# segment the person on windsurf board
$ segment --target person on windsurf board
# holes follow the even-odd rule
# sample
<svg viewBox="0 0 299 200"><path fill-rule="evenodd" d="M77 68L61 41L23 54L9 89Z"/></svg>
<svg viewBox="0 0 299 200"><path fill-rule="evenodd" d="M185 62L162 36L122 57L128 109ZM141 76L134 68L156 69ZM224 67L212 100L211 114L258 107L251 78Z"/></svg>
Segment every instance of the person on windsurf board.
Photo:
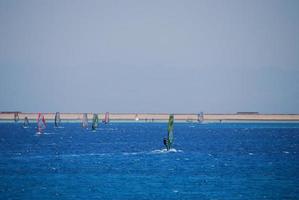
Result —
<svg viewBox="0 0 299 200"><path fill-rule="evenodd" d="M171 148L173 143L174 138L173 135L173 130L174 116L172 115L169 116L168 127L168 133L166 138L163 138L163 143L165 146L168 152Z"/></svg>
<svg viewBox="0 0 299 200"><path fill-rule="evenodd" d="M25 116L23 124L23 128L28 128L29 126L29 121L27 116Z"/></svg>
<svg viewBox="0 0 299 200"><path fill-rule="evenodd" d="M85 113L83 114L82 123L82 127L86 129L88 128L88 117L87 113Z"/></svg>
<svg viewBox="0 0 299 200"><path fill-rule="evenodd" d="M95 131L97 129L99 121L98 123L99 120L98 117L98 114L93 114L92 130Z"/></svg>
<svg viewBox="0 0 299 200"><path fill-rule="evenodd" d="M60 113L58 112L56 112L55 117L54 123L54 127L57 128L59 127L61 122Z"/></svg>
<svg viewBox="0 0 299 200"><path fill-rule="evenodd" d="M110 120L109 119L109 112L106 112L103 120L102 119L102 123L107 124L108 124Z"/></svg>
<svg viewBox="0 0 299 200"><path fill-rule="evenodd" d="M44 130L46 127L46 122L44 117L45 116L40 113L38 113L37 122L37 126L38 134L42 134Z"/></svg>

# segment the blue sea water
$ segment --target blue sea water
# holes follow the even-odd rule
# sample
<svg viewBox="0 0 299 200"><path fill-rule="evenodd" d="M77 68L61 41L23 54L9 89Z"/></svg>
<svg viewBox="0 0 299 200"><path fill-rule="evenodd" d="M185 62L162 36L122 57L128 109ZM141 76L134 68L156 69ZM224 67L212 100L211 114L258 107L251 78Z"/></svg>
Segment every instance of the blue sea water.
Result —
<svg viewBox="0 0 299 200"><path fill-rule="evenodd" d="M20 123L0 123L0 199L149 199L231 199L299 199L299 123L214 123L208 124L176 123L174 129L175 140L174 149L165 153L162 139L167 133L167 123L111 123L107 125L100 125L99 129L95 132L81 128L79 123L64 123L62 128L54 128L52 123L48 124L44 135L36 135L36 124L31 124L30 128L24 129Z"/></svg>

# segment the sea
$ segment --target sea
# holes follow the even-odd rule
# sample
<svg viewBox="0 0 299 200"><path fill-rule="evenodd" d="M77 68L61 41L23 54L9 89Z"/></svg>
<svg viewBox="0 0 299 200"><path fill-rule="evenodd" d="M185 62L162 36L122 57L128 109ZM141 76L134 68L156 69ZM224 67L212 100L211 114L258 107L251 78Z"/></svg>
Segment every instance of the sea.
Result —
<svg viewBox="0 0 299 200"><path fill-rule="evenodd" d="M252 200L265 199L299 199L299 123L264 123L260 122L252 123L174 123L174 145L170 151L166 151L162 140L167 134L167 123L118 123L100 124L98 130L83 129L79 123L62 123L59 128L54 128L54 123L47 123L47 127L43 134L37 134L35 123L31 123L29 128L23 128L21 123L2 123L0 125L0 199L41 199L45 200L56 199L146 199L164 200L177 199L221 200L248 199Z"/></svg>

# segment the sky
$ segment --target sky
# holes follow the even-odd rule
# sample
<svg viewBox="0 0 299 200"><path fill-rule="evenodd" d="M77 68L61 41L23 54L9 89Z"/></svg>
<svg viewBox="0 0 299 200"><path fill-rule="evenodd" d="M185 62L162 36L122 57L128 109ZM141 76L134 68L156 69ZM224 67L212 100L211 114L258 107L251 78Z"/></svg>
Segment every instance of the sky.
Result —
<svg viewBox="0 0 299 200"><path fill-rule="evenodd" d="M0 0L0 111L45 112L85 112L174 113L232 113L246 111L265 113L299 113L299 1L295 0L185 0L140 0L89 0L85 1L67 0L28 0L24 1L14 0Z"/></svg>

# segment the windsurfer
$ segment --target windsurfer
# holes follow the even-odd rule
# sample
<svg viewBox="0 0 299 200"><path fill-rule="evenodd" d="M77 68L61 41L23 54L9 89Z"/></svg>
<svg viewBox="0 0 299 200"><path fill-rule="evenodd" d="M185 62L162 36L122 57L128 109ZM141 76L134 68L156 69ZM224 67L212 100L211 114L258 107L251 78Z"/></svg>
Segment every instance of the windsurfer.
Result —
<svg viewBox="0 0 299 200"><path fill-rule="evenodd" d="M169 150L169 146L167 138L163 138L163 142L167 150Z"/></svg>

